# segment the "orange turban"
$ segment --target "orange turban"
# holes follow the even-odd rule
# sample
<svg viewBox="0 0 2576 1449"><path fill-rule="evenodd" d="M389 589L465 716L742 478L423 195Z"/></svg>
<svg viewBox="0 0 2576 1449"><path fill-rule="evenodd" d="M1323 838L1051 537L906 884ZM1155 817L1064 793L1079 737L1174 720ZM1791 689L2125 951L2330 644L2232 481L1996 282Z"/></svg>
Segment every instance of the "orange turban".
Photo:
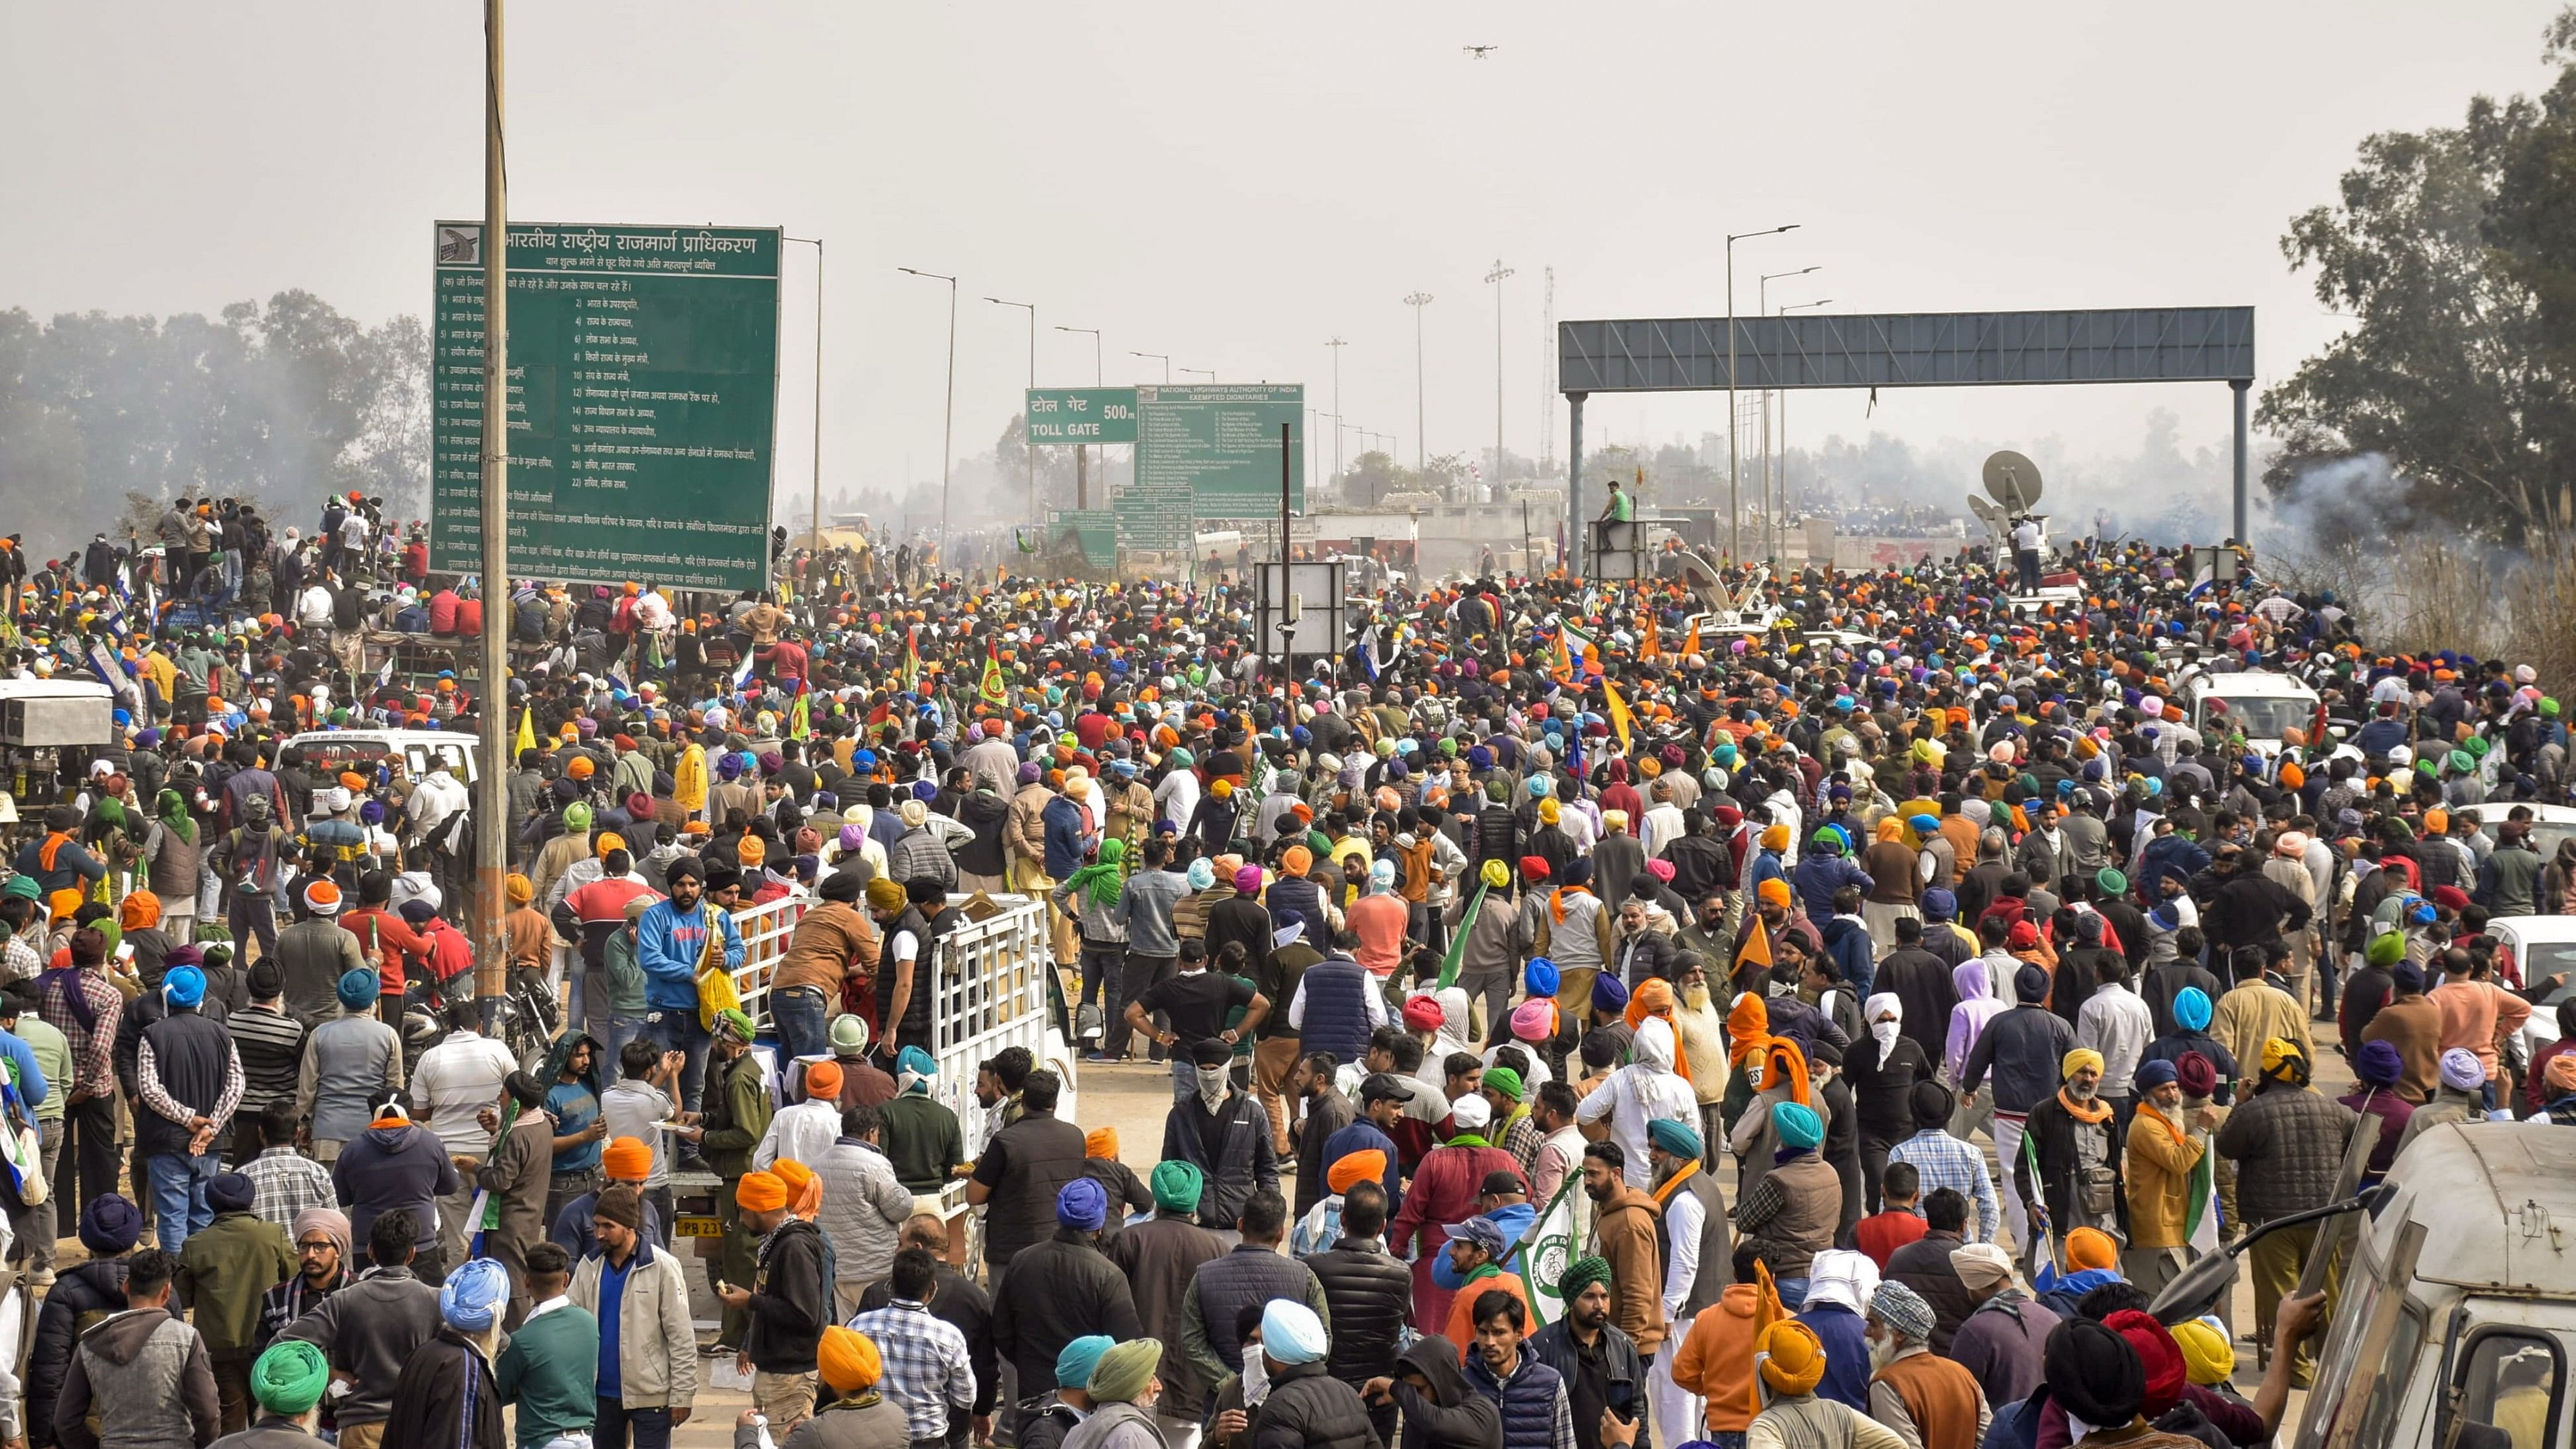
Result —
<svg viewBox="0 0 2576 1449"><path fill-rule="evenodd" d="M770 1212L786 1207L789 1201L788 1185L776 1173L765 1171L753 1171L739 1179L735 1195L738 1207L748 1212Z"/></svg>
<svg viewBox="0 0 2576 1449"><path fill-rule="evenodd" d="M1812 1106L1811 1084L1805 1054L1797 1043L1787 1038L1775 1037L1766 1038L1761 1085L1758 1090L1766 1090L1779 1084L1783 1072L1789 1084L1791 1101Z"/></svg>
<svg viewBox="0 0 2576 1449"><path fill-rule="evenodd" d="M126 933L154 927L161 918L162 910L158 897L149 890L138 889L128 894L120 905L118 920L120 930Z"/></svg>
<svg viewBox="0 0 2576 1449"><path fill-rule="evenodd" d="M1768 1040L1767 1005L1759 994L1748 992L1739 997L1726 1018L1726 1027L1731 1046L1730 1061L1740 1067Z"/></svg>
<svg viewBox="0 0 2576 1449"><path fill-rule="evenodd" d="M1311 850L1304 846L1290 846L1282 855L1283 869L1290 875L1304 875L1311 865L1313 857Z"/></svg>
<svg viewBox="0 0 2576 1449"><path fill-rule="evenodd" d="M765 862L765 846L759 837L746 835L739 840L736 849L737 857L741 865L746 868L759 866Z"/></svg>
<svg viewBox="0 0 2576 1449"><path fill-rule="evenodd" d="M1327 1172L1328 1189L1335 1193L1342 1193L1361 1181L1380 1181L1384 1176L1387 1165L1386 1154L1381 1150L1369 1149L1344 1155L1330 1165Z"/></svg>
<svg viewBox="0 0 2576 1449"><path fill-rule="evenodd" d="M2117 1249L2113 1240L2100 1230L2089 1227L2078 1227L2069 1232L2064 1241L2064 1249L2069 1269L2081 1270L2117 1268Z"/></svg>
<svg viewBox="0 0 2576 1449"><path fill-rule="evenodd" d="M52 892L48 898L48 904L53 916L59 919L68 919L78 911L83 902L81 892L69 888Z"/></svg>
<svg viewBox="0 0 2576 1449"><path fill-rule="evenodd" d="M1668 980L1660 977L1650 977L1638 985L1626 1009L1625 1019L1632 1031L1650 1016L1660 1016L1669 1020L1673 1014L1674 994Z"/></svg>
<svg viewBox="0 0 2576 1449"><path fill-rule="evenodd" d="M790 1197L789 1207L795 1216L810 1222L817 1215L822 1194L822 1181L807 1165L792 1159L781 1158L774 1161L770 1171L782 1184Z"/></svg>
<svg viewBox="0 0 2576 1449"><path fill-rule="evenodd" d="M1793 902L1791 888L1785 879L1774 877L1762 881L1757 889L1758 898L1762 903L1775 905L1785 908Z"/></svg>
<svg viewBox="0 0 2576 1449"><path fill-rule="evenodd" d="M843 1086L843 1071L836 1061L824 1060L807 1064L803 1089L808 1100L825 1101L837 1101Z"/></svg>
<svg viewBox="0 0 2576 1449"><path fill-rule="evenodd" d="M641 1140L631 1137L619 1137L611 1140L602 1150L602 1168L607 1178L631 1181L641 1181L650 1175L652 1155L650 1147Z"/></svg>
<svg viewBox="0 0 2576 1449"><path fill-rule="evenodd" d="M1106 1126L1089 1131L1085 1137L1086 1157L1114 1160L1119 1156L1119 1141L1115 1128Z"/></svg>
<svg viewBox="0 0 2576 1449"><path fill-rule="evenodd" d="M817 1351L819 1373L823 1382L838 1394L857 1395L876 1385L882 1377L882 1359L879 1349L868 1336L845 1327L834 1325L824 1329Z"/></svg>

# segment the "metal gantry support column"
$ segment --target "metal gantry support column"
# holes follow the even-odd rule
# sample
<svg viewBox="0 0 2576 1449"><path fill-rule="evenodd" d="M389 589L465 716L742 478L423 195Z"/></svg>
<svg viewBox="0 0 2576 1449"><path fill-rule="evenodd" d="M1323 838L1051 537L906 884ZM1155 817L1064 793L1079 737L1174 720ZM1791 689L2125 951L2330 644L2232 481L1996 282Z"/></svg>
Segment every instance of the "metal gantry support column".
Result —
<svg viewBox="0 0 2576 1449"><path fill-rule="evenodd" d="M1580 576L1583 564L1584 511L1580 484L1583 464L1583 414L1587 393L1575 392L1566 394L1569 403L1570 419L1568 475L1567 569L1569 576Z"/></svg>
<svg viewBox="0 0 2576 1449"><path fill-rule="evenodd" d="M2248 465L2248 405L2252 379L2234 379L2229 382L2233 405L2233 536L2240 543L2247 542L2250 530L2250 503Z"/></svg>

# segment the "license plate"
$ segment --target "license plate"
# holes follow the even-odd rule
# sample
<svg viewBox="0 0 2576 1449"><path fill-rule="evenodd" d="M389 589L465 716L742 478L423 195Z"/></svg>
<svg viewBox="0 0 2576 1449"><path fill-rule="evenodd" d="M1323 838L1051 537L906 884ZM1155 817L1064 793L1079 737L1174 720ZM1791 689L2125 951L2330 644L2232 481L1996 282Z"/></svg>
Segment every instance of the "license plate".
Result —
<svg viewBox="0 0 2576 1449"><path fill-rule="evenodd" d="M721 1226L718 1217L687 1215L676 1217L673 1229L674 1237L712 1238L721 1236Z"/></svg>

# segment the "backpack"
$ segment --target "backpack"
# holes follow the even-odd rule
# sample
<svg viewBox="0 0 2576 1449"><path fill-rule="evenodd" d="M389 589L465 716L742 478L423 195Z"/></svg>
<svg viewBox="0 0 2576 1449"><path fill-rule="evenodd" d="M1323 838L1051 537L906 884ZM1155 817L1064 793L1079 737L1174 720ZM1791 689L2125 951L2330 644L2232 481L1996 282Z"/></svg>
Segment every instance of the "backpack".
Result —
<svg viewBox="0 0 2576 1449"><path fill-rule="evenodd" d="M342 863L359 861L367 857L367 833L363 827L351 822L329 818L308 821L305 838L307 844L325 853L330 860Z"/></svg>

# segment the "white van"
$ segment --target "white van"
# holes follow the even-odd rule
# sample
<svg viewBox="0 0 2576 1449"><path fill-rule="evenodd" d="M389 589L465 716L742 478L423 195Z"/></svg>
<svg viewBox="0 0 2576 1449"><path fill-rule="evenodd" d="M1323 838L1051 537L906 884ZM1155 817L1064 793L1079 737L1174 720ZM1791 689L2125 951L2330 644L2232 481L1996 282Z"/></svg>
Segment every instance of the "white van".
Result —
<svg viewBox="0 0 2576 1449"><path fill-rule="evenodd" d="M2518 1449L2555 1449L2569 1443L2576 1400L2568 1377L2576 1356L2576 1130L2535 1123L2448 1124L2421 1135L2394 1164L2388 1180L2395 1193L2368 1221L2338 1277L2341 1284L2294 1449L2384 1449L2452 1445L2461 1425L2489 1425Z"/></svg>
<svg viewBox="0 0 2576 1449"><path fill-rule="evenodd" d="M2298 728L2314 743L2317 733L2320 699L2315 691L2295 678L2262 670L2227 673L2196 673L2184 682L2183 697L2190 723L2207 742L2235 731L2244 734L2248 747L2268 760L2279 754L2286 729Z"/></svg>
<svg viewBox="0 0 2576 1449"><path fill-rule="evenodd" d="M307 765L336 771L345 767L365 772L387 758L400 758L413 779L424 777L436 761L445 761L454 777L471 785L477 778L478 740L472 733L401 729L311 731L295 735L286 742Z"/></svg>

